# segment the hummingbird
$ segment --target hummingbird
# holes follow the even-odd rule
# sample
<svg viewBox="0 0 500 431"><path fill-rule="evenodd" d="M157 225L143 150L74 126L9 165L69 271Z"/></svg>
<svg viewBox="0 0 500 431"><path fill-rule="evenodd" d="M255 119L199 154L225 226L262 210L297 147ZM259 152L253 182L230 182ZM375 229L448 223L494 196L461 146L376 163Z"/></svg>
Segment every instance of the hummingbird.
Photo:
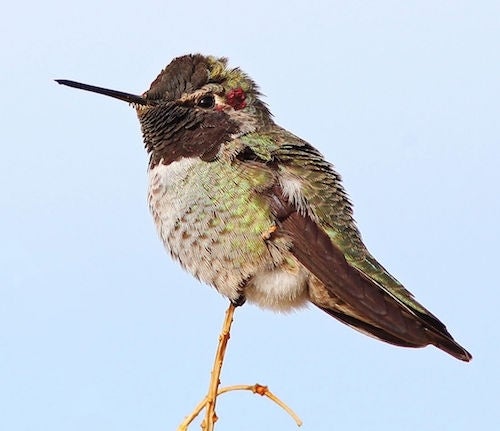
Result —
<svg viewBox="0 0 500 431"><path fill-rule="evenodd" d="M141 96L66 80L55 80L61 84L109 96L130 103L135 109L141 126L145 148L149 155L149 174L148 203L160 237L173 259L196 278L213 287L235 305L241 305L246 301L270 310L287 311L303 307L311 303L339 321L365 334L394 345L414 348L432 345L467 363L473 356L455 341L443 323L415 299L413 295L372 256L365 246L353 217L352 204L342 184L340 175L315 147L276 124L255 82L242 69L229 67L227 59L196 54L174 58Z"/></svg>

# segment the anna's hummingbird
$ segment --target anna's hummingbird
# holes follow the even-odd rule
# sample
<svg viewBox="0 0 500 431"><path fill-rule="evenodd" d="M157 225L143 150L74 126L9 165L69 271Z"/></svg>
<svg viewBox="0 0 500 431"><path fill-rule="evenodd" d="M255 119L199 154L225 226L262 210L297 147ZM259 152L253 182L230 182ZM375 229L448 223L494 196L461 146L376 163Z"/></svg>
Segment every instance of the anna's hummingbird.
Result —
<svg viewBox="0 0 500 431"><path fill-rule="evenodd" d="M196 54L175 58L158 76L147 91L140 96L63 80L56 81L62 84L107 95L131 103L136 110L141 126L146 150L149 154L149 205L160 236L173 258L198 279L212 286L235 304L241 305L245 300L273 310L290 310L312 303L336 319L368 335L398 346L421 347L431 344L464 361L470 361L472 356L454 340L441 321L414 299L413 295L372 256L364 245L353 218L352 206L335 169L312 145L275 124L256 84L241 69L228 67L226 59Z"/></svg>

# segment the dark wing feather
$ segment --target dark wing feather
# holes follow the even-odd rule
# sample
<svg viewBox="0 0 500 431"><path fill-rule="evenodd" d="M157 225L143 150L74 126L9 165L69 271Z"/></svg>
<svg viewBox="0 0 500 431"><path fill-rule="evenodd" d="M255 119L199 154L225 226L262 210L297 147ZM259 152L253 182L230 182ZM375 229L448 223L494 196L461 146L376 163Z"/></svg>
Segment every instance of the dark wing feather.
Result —
<svg viewBox="0 0 500 431"><path fill-rule="evenodd" d="M277 230L272 236L283 235L291 247L291 252L320 282L310 286L310 296L313 303L344 323L383 341L402 346L417 347L432 344L458 358L467 362L472 356L454 340L442 322L414 299L413 295L397 280L366 250L352 215L352 207L340 181L340 177L333 168L314 147L283 129L275 127L264 134L250 134L240 138L247 145L235 158L245 163L264 166L276 173L276 183L266 191L270 206L277 220ZM315 288L324 299L314 296ZM259 190L259 194L266 194L265 190Z"/></svg>
<svg viewBox="0 0 500 431"><path fill-rule="evenodd" d="M423 315L411 309L372 280L347 262L342 251L333 243L328 235L309 216L299 213L286 199L277 185L272 194L271 206L279 221L279 228L275 234L286 236L291 242L291 252L305 267L321 281L333 298L339 299L355 312L348 315L337 310L321 307L326 312L345 323L384 341L398 345L410 347L421 347L429 344L433 344L459 359L466 361L471 360L471 355L455 342L442 323L432 315Z"/></svg>

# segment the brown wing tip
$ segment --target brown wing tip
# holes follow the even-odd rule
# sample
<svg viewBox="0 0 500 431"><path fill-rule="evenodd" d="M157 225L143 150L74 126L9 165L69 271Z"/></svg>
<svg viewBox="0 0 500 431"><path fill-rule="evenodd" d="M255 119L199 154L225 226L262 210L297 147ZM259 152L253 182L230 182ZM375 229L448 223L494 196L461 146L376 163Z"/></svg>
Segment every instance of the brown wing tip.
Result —
<svg viewBox="0 0 500 431"><path fill-rule="evenodd" d="M453 339L441 338L433 343L436 347L442 350L456 358L465 362L470 362L473 358L471 354L467 350L453 340Z"/></svg>

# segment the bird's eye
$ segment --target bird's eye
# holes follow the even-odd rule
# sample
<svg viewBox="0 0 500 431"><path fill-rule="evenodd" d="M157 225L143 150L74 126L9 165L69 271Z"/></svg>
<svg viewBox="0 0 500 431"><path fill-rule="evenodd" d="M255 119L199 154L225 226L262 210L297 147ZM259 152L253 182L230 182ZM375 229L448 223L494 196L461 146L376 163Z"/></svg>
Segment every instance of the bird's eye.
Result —
<svg viewBox="0 0 500 431"><path fill-rule="evenodd" d="M209 94L202 97L198 100L197 105L202 108L209 109L207 108L212 108L215 104L215 99L213 95L211 94Z"/></svg>

